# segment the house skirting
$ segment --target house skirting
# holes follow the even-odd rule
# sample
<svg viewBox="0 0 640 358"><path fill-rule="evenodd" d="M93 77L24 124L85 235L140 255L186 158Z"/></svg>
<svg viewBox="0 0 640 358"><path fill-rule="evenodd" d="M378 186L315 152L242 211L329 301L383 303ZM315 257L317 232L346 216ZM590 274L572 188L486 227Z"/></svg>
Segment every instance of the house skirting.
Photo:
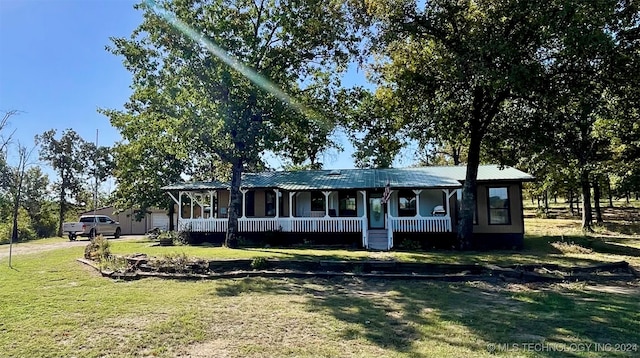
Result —
<svg viewBox="0 0 640 358"><path fill-rule="evenodd" d="M338 246L350 248L362 248L362 237L361 233L334 233L330 234L326 233L310 232L275 232L243 232L238 235L240 239L242 246L250 246L264 247L268 245L276 247L300 245L327 246ZM225 242L225 233L208 233L190 232L191 243L196 244L209 243L221 245Z"/></svg>

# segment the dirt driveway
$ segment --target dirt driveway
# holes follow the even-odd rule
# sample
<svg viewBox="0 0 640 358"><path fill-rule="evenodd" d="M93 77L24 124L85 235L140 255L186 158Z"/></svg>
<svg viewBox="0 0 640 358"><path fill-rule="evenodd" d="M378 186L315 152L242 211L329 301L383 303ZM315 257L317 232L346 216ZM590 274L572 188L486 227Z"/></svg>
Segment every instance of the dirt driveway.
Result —
<svg viewBox="0 0 640 358"><path fill-rule="evenodd" d="M82 238L77 241L70 241L47 243L26 242L15 244L13 246L12 255L20 255L38 253L59 249L78 246L84 247L88 244L89 240L85 238ZM0 260L9 256L9 244L0 245ZM117 241L127 241L141 238L144 236L127 236L117 239Z"/></svg>

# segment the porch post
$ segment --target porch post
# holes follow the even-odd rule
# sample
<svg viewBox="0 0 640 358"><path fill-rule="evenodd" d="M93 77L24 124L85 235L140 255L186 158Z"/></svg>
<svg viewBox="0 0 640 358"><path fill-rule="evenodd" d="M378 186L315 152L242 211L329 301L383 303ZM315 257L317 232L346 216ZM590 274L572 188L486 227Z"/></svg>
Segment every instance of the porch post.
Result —
<svg viewBox="0 0 640 358"><path fill-rule="evenodd" d="M214 217L214 202L213 191L209 191L210 199L210 210L209 215L210 213L209 219L215 218Z"/></svg>
<svg viewBox="0 0 640 358"><path fill-rule="evenodd" d="M182 219L182 191L179 191L179 204L178 202L179 208L178 207L179 212L179 216L178 214L179 219Z"/></svg>
<svg viewBox="0 0 640 358"><path fill-rule="evenodd" d="M295 192L289 192L289 217L291 218L293 217L292 206L293 201L293 197L295 194Z"/></svg>
<svg viewBox="0 0 640 358"><path fill-rule="evenodd" d="M279 194L280 194L279 189L274 189L276 199L275 202L275 217L278 218L279 218L279 205L280 201Z"/></svg>
<svg viewBox="0 0 640 358"><path fill-rule="evenodd" d="M416 217L421 218L422 216L420 213L420 195L422 191L421 189L419 190L413 190L413 191L416 195Z"/></svg>
<svg viewBox="0 0 640 358"><path fill-rule="evenodd" d="M191 194L186 194L189 196L190 200L190 219L193 219L193 206L194 206L193 204L194 200Z"/></svg>
<svg viewBox="0 0 640 358"><path fill-rule="evenodd" d="M446 204L445 202L446 210L446 215L447 217L451 217L450 212L450 199L456 192L456 190L451 191L451 193L449 189L442 189L442 190L446 195Z"/></svg>
<svg viewBox="0 0 640 358"><path fill-rule="evenodd" d="M199 198L196 194L195 197L199 199L196 200L196 202L200 207L200 216L203 220L204 218L204 207L203 202L205 198L203 193L201 198L200 196Z"/></svg>
<svg viewBox="0 0 640 358"><path fill-rule="evenodd" d="M215 216L213 217L218 218L219 212L219 206L220 204L218 199L218 195L219 191L217 190L214 191L215 197L216 207Z"/></svg>
<svg viewBox="0 0 640 358"><path fill-rule="evenodd" d="M359 192L363 195L363 218L367 218L367 195L365 190Z"/></svg>
<svg viewBox="0 0 640 358"><path fill-rule="evenodd" d="M246 194L247 190L245 189L241 189L242 197L242 218L246 218Z"/></svg>
<svg viewBox="0 0 640 358"><path fill-rule="evenodd" d="M325 217L329 217L329 194L332 192L328 191L323 191L322 193L324 194L325 198Z"/></svg>

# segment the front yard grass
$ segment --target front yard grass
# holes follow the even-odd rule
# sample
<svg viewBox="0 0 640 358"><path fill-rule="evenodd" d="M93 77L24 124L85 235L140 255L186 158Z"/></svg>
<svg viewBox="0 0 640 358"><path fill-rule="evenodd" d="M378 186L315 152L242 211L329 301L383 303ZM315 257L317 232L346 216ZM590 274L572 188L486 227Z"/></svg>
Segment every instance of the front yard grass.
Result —
<svg viewBox="0 0 640 358"><path fill-rule="evenodd" d="M544 342L568 348L570 343L640 343L640 283L590 285L582 284L540 285L492 284L480 282L457 283L344 279L251 279L200 281L146 279L128 282L107 280L73 260L82 255L82 246L18 257L14 270L7 268L6 259L0 260L0 355L11 357L103 357L116 356L207 357L211 356L246 357L296 356L303 357L403 357L578 356L587 357L614 356L637 356L638 352L597 352L593 351L543 352L528 351L488 352L489 344L519 344Z"/></svg>
<svg viewBox="0 0 640 358"><path fill-rule="evenodd" d="M634 357L640 355L640 282L540 284L519 284L475 282L441 282L346 279L251 279L192 281L149 279L123 282L102 278L93 270L76 262L83 254L84 246L77 246L13 257L14 270L7 267L7 258L0 258L0 356L15 357L211 357L273 357L286 356L309 357L563 357ZM285 249L274 248L233 250L200 246L157 247L147 240L110 240L114 254L141 253L158 256L175 252L205 258L247 258L264 257L306 259L377 259L427 262L515 264L520 263L557 263L567 265L585 265L625 260L639 267L640 236L600 228L594 235L584 236L577 228L578 220L526 219L527 234L524 250L475 252L440 251L375 253L357 250ZM608 352L584 347L593 343L610 344ZM624 344L633 351L613 351L617 344ZM545 342L546 351L534 345Z"/></svg>
<svg viewBox="0 0 640 358"><path fill-rule="evenodd" d="M499 265L534 264L556 264L568 266L585 266L624 260L635 266L640 267L640 235L629 235L598 228L595 234L585 236L579 228L579 221L574 219L525 219L526 232L524 250L474 251L461 252L452 250L371 252L360 250L305 248L252 248L228 249L223 247L201 246L156 246L155 242L145 239L130 241L111 240L111 251L116 254L144 253L150 256L158 256L183 253L188 256L210 259L250 259L258 257L288 259L315 260L396 260L408 262L443 263L487 263ZM640 227L640 223L624 225L636 227ZM568 243L560 248L554 243ZM569 250L560 250L566 246Z"/></svg>

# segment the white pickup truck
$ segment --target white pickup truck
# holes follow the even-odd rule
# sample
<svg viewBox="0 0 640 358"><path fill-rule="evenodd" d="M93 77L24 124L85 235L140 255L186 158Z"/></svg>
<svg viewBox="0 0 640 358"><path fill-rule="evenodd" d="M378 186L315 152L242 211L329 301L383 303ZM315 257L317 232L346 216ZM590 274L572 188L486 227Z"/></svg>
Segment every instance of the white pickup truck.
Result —
<svg viewBox="0 0 640 358"><path fill-rule="evenodd" d="M104 215L84 215L80 217L79 222L71 222L63 223L63 232L68 235L69 239L73 242L79 236L93 238L99 235L108 236L112 236L115 238L119 238L121 234L120 223L113 220L108 216Z"/></svg>

